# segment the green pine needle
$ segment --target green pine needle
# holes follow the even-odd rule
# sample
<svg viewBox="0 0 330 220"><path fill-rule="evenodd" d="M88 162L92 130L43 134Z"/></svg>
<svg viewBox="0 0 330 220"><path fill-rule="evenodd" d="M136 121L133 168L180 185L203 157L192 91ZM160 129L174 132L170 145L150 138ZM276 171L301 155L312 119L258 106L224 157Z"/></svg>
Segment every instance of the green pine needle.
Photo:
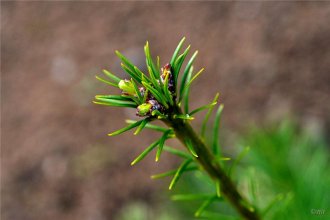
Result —
<svg viewBox="0 0 330 220"><path fill-rule="evenodd" d="M160 58L161 57L157 56L157 69L160 70Z"/></svg>
<svg viewBox="0 0 330 220"><path fill-rule="evenodd" d="M138 135L145 127L151 120L150 118L147 118L143 120L134 133L134 135Z"/></svg>
<svg viewBox="0 0 330 220"><path fill-rule="evenodd" d="M178 115L174 115L173 118L175 118L173 119L178 118L186 120L192 120L195 118L193 117L192 117L188 114L182 114Z"/></svg>
<svg viewBox="0 0 330 220"><path fill-rule="evenodd" d="M105 106L122 107L135 108L137 107L136 103L127 101L114 100L110 99L105 99L97 98L98 101L93 101L94 104L105 105Z"/></svg>
<svg viewBox="0 0 330 220"><path fill-rule="evenodd" d="M157 91L161 91L162 88L161 87L158 81L156 80L160 77L156 77L153 72L153 71L150 66L147 67L149 72L151 82L153 86Z"/></svg>
<svg viewBox="0 0 330 220"><path fill-rule="evenodd" d="M132 166L136 164L146 157L159 143L159 140L158 140L154 142L148 147L135 159L131 162L131 164Z"/></svg>
<svg viewBox="0 0 330 220"><path fill-rule="evenodd" d="M228 161L232 159L228 157L222 157L218 155L219 156L215 156L215 160L216 162L223 161Z"/></svg>
<svg viewBox="0 0 330 220"><path fill-rule="evenodd" d="M168 100L169 100L170 105L173 105L174 104L172 95L171 94L168 88L169 80L169 78L170 74L167 74L165 78L164 84L163 86L163 90L165 95L167 99ZM161 83L161 80L160 81Z"/></svg>
<svg viewBox="0 0 330 220"><path fill-rule="evenodd" d="M121 66L126 73L130 75L133 79L140 83L141 83L141 76L138 75L135 71L134 67L133 66L133 70L128 67L123 63L121 63Z"/></svg>
<svg viewBox="0 0 330 220"><path fill-rule="evenodd" d="M170 64L173 68L174 64L174 63L178 56L179 51L180 51L185 40L185 37L183 37L176 48L171 59Z"/></svg>
<svg viewBox="0 0 330 220"><path fill-rule="evenodd" d="M198 156L190 139L186 139L185 142L186 145L188 149L194 157L198 157Z"/></svg>
<svg viewBox="0 0 330 220"><path fill-rule="evenodd" d="M176 168L175 170L171 170L163 173L157 174L151 176L151 179L158 179L174 175L177 171Z"/></svg>
<svg viewBox="0 0 330 220"><path fill-rule="evenodd" d="M214 195L206 194L176 194L171 197L171 200L176 201L184 201L199 200L203 200L208 199L214 197Z"/></svg>
<svg viewBox="0 0 330 220"><path fill-rule="evenodd" d="M185 59L190 49L190 44L183 53L178 57L174 63L173 70L174 70L174 74L175 84L177 84L177 81L180 70Z"/></svg>
<svg viewBox="0 0 330 220"><path fill-rule="evenodd" d="M95 76L95 78L102 82L112 86L115 87L117 87L118 89L118 84L114 83L113 83L102 78L98 76Z"/></svg>
<svg viewBox="0 0 330 220"><path fill-rule="evenodd" d="M222 104L220 104L218 109L216 113L213 129L213 141L212 143L213 151L216 156L220 156L221 154L220 150L219 133L220 122L221 118L221 114L223 110L224 105Z"/></svg>
<svg viewBox="0 0 330 220"><path fill-rule="evenodd" d="M250 147L245 147L238 155L236 159L236 161L235 159L232 165L229 169L228 174L230 176L232 176L236 168L239 163L244 157L245 156L246 156L250 149Z"/></svg>
<svg viewBox="0 0 330 220"><path fill-rule="evenodd" d="M145 128L151 129L156 131L163 132L167 131L169 129L167 128L166 128L159 126L148 123L148 124L145 125ZM132 120L126 120L126 123L131 124L133 124L137 122L138 121Z"/></svg>
<svg viewBox="0 0 330 220"><path fill-rule="evenodd" d="M221 213L212 212L204 210L200 217L201 218L205 219L220 220L220 219L223 220L238 220L238 218L230 215L220 214Z"/></svg>
<svg viewBox="0 0 330 220"><path fill-rule="evenodd" d="M138 67L134 66L134 69L136 73L139 77L140 79L141 77L141 81L137 81L141 84L142 81L147 81L145 82L151 83L150 79L141 71Z"/></svg>
<svg viewBox="0 0 330 220"><path fill-rule="evenodd" d="M152 85L153 85L153 83L150 78L143 73L142 72L141 79L142 79L141 83L142 85L142 82Z"/></svg>
<svg viewBox="0 0 330 220"><path fill-rule="evenodd" d="M215 102L213 102L209 104L202 106L190 112L189 115L192 115L197 113L206 109L208 109L216 105L217 104L216 100Z"/></svg>
<svg viewBox="0 0 330 220"><path fill-rule="evenodd" d="M215 181L216 190L216 194L219 199L221 196L221 186L220 181L216 180L218 181Z"/></svg>
<svg viewBox="0 0 330 220"><path fill-rule="evenodd" d="M155 65L152 59L150 52L149 44L147 40L145 47L144 48L144 49L146 57L146 63L148 67L151 67L152 74L157 78L161 77L160 76L160 74L159 69L156 69Z"/></svg>
<svg viewBox="0 0 330 220"><path fill-rule="evenodd" d="M128 125L128 126L118 130L112 133L108 134L110 136L114 136L122 133L132 129L140 125L144 120L139 120L141 121L136 121L135 123Z"/></svg>
<svg viewBox="0 0 330 220"><path fill-rule="evenodd" d="M183 98L184 106L184 111L187 115L189 112L189 99L190 89L190 85L189 87L185 87L187 88L183 91L183 95L179 97L179 101L180 103ZM188 81L190 81L192 76L193 70L194 69L193 66L191 66L186 79Z"/></svg>
<svg viewBox="0 0 330 220"><path fill-rule="evenodd" d="M169 130L165 131L161 138L159 142L158 149L156 155L155 161L158 162L160 158L164 145L165 141L170 137L168 136L172 131L172 129L167 129Z"/></svg>
<svg viewBox="0 0 330 220"><path fill-rule="evenodd" d="M131 101L131 97L130 96L118 95L97 95L96 94L95 99L100 99L98 98L105 99L109 99L118 100L127 101Z"/></svg>
<svg viewBox="0 0 330 220"><path fill-rule="evenodd" d="M122 54L117 50L115 52L118 57L120 58L124 65L125 64L130 70L134 71L134 65Z"/></svg>
<svg viewBox="0 0 330 220"><path fill-rule="evenodd" d="M169 186L169 190L172 190L175 185L178 181L182 174L185 172L186 168L193 160L189 159L188 159L184 161L177 170Z"/></svg>
<svg viewBox="0 0 330 220"><path fill-rule="evenodd" d="M201 132L201 137L204 138L205 138L205 134L208 120L213 110L214 106L211 106L206 114L204 119L202 123ZM218 100L219 94L218 92L213 100L213 102L216 102Z"/></svg>
<svg viewBox="0 0 330 220"><path fill-rule="evenodd" d="M212 196L214 197L209 198L203 202L199 209L195 212L195 217L200 217L201 215L204 211L216 198L217 197Z"/></svg>
<svg viewBox="0 0 330 220"><path fill-rule="evenodd" d="M198 53L198 51L195 51L195 52L192 56L190 60L188 62L188 64L187 64L182 77L180 88L180 98L183 95L185 84L191 80L189 79L188 81L187 79L190 69L191 68L194 61Z"/></svg>
<svg viewBox="0 0 330 220"><path fill-rule="evenodd" d="M158 179L166 177L175 175L177 173L177 169L173 170L171 170L163 173L157 174L151 176L152 179ZM196 166L193 166L185 168L185 172L198 170L198 167Z"/></svg>
<svg viewBox="0 0 330 220"><path fill-rule="evenodd" d="M102 72L111 79L117 84L118 84L121 79L116 76L109 71L104 69L103 68Z"/></svg>
<svg viewBox="0 0 330 220"><path fill-rule="evenodd" d="M204 68L201 69L201 70L194 75L190 81L185 84L184 91L187 87L191 87L190 86L195 79L197 79L197 77L201 75L201 74L204 70Z"/></svg>
<svg viewBox="0 0 330 220"><path fill-rule="evenodd" d="M171 148L173 147L164 146L164 149L163 150L169 153L176 155L185 159L193 159L191 155L183 151L177 149Z"/></svg>
<svg viewBox="0 0 330 220"><path fill-rule="evenodd" d="M139 103L139 105L143 103L142 100L143 102L143 98L136 83L134 79L131 79L131 81L133 85L135 91L137 95L139 101L138 105Z"/></svg>

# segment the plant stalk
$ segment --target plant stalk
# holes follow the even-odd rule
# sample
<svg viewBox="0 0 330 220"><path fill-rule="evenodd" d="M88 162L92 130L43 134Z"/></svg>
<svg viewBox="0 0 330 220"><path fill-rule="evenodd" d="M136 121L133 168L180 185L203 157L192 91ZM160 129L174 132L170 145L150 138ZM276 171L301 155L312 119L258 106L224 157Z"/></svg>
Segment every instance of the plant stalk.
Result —
<svg viewBox="0 0 330 220"><path fill-rule="evenodd" d="M201 139L196 133L191 126L190 123L182 119L170 117L166 120L163 120L164 123L173 128L176 136L180 141L183 145L187 147L185 143L186 138L190 140L198 156L195 158L202 167L203 167L210 177L216 181L219 181L222 195L226 198L237 211L243 219L252 220L261 220L255 209L247 200L243 198L230 178L225 172L209 149ZM174 112L178 114L182 114L181 110L177 105Z"/></svg>

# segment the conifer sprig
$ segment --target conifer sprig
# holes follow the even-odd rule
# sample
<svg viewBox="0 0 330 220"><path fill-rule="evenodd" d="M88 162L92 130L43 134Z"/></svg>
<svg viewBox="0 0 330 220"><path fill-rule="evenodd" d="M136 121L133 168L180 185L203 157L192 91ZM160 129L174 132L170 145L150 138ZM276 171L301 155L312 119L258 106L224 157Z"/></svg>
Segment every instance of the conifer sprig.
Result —
<svg viewBox="0 0 330 220"><path fill-rule="evenodd" d="M137 121L127 120L127 126L109 134L109 136L117 135L135 128L135 135L139 134L143 129L151 129L161 133L160 137L152 143L139 155L132 161L131 166L139 163L157 147L155 160L160 161L163 151L178 156L184 160L177 169L151 176L155 179L172 176L172 180L169 185L169 189L173 189L184 173L198 170L209 175L213 181L214 187L214 194L175 195L172 200L201 200L201 206L195 213L195 218L210 215L207 209L211 203L228 201L244 219L256 220L260 218L256 210L238 191L236 186L231 179L230 175L235 169L236 164L246 152L245 150L229 169L230 173L225 172L224 162L230 158L223 158L219 140L219 126L223 108L222 103L218 107L214 121L211 145L207 146L204 142L207 124L213 109L218 103L219 94L216 95L212 102L190 111L189 106L189 97L191 84L203 72L204 67L195 73L193 65L199 51L194 52L183 69L183 63L190 52L190 45L182 52L185 37L179 43L174 52L170 61L161 68L159 56L154 63L148 41L144 47L144 52L146 57L147 73L143 72L123 55L119 51L115 52L122 62L121 66L130 78L121 79L107 70L103 70L104 77L96 76L98 80L121 90L121 94L113 95L95 95L95 104L136 109L136 115L142 118ZM207 110L200 133L196 134L189 122L194 119L195 114ZM170 138L178 138L186 148L186 152L166 145L166 141ZM166 126L165 128L151 123L156 120L161 120ZM178 77L182 68L182 76Z"/></svg>

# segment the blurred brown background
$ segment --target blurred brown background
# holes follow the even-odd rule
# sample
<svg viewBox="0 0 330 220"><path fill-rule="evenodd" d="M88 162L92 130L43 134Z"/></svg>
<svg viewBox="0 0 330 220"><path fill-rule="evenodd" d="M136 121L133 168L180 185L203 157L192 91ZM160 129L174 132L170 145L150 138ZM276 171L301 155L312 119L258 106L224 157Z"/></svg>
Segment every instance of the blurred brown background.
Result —
<svg viewBox="0 0 330 220"><path fill-rule="evenodd" d="M166 154L158 164L150 157L134 168L129 165L131 161L158 134L149 132L137 137L129 133L116 137L106 137L107 133L124 126L124 118L134 118L134 112L91 105L94 94L119 92L95 80L94 76L104 67L124 77L114 50L118 49L140 66L144 65L143 45L149 40L153 55L160 55L162 65L168 61L178 41L185 35L193 50L200 50L195 67L206 67L206 71L195 84L192 93L193 107L209 102L217 91L221 91L221 100L225 105L223 128L237 132L243 131L249 124L280 120L286 117L293 117L299 120L303 127L329 136L330 102L330 6L328 2L280 3L244 2L102 2L1 2L1 116L2 120L1 159L1 216L3 220L80 219L92 220L117 219L121 209L130 201L141 201L154 207L162 200L156 191L165 191L167 182L150 180L149 175L172 167L177 161ZM202 114L194 125L199 126Z"/></svg>

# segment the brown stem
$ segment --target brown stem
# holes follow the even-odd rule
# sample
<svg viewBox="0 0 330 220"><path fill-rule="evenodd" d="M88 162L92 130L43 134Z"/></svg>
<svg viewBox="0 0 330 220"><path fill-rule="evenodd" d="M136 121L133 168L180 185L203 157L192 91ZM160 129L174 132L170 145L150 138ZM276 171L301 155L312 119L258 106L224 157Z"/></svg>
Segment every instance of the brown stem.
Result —
<svg viewBox="0 0 330 220"><path fill-rule="evenodd" d="M259 220L260 218L255 209L247 200L243 198L232 181L219 164L214 156L209 149L205 144L195 132L189 123L182 119L175 118L171 118L168 120L163 120L168 126L173 128L176 135L179 140L186 146L185 141L187 138L190 139L198 156L196 159L201 166L202 166L212 179L220 182L221 193L232 205L244 219L253 220ZM181 111L177 106L176 111L180 115Z"/></svg>

